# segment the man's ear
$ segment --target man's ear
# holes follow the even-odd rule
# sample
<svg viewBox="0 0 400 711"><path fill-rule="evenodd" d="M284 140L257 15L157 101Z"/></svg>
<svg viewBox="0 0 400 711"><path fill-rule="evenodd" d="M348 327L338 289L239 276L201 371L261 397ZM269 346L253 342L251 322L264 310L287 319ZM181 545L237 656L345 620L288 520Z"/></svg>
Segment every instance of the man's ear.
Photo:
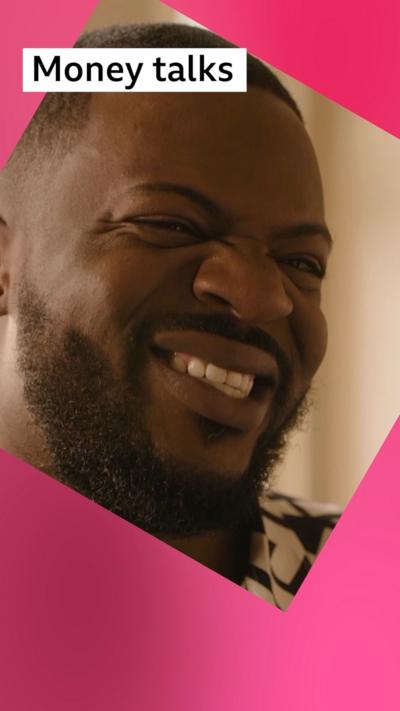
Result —
<svg viewBox="0 0 400 711"><path fill-rule="evenodd" d="M6 315L8 312L9 284L10 283L9 266L10 238L9 229L5 221L0 214L0 317Z"/></svg>

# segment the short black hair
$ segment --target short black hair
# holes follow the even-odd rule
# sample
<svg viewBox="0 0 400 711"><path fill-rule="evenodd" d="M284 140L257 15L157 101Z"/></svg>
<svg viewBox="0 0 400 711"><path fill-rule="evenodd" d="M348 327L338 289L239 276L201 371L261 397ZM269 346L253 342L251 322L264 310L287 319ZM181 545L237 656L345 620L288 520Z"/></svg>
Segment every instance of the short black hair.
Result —
<svg viewBox="0 0 400 711"><path fill-rule="evenodd" d="M235 47L235 45L207 30L192 26L174 23L154 23L150 24L135 24L110 26L82 34L74 47L85 48L213 48ZM44 98L16 148L13 157L27 153L30 160L38 157L44 145L49 149L54 149L55 144L61 144L66 149L69 145L68 137L83 126L89 113L90 93L48 93ZM247 58L247 75L248 85L266 89L286 103L302 121L302 117L296 102L274 73L260 60L248 53Z"/></svg>

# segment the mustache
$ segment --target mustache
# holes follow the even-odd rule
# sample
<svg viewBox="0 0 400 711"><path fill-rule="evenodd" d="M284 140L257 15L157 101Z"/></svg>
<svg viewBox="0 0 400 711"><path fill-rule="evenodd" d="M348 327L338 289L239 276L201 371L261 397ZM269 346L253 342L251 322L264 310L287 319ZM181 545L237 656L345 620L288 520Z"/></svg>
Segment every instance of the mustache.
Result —
<svg viewBox="0 0 400 711"><path fill-rule="evenodd" d="M281 383L289 383L292 378L292 368L288 356L273 336L261 329L256 327L245 325L233 316L226 314L167 314L161 317L147 320L142 326L142 337L150 341L158 333L165 331L183 331L192 330L224 337L231 340L257 348L274 357L278 367ZM131 337L137 340L138 336L137 331Z"/></svg>

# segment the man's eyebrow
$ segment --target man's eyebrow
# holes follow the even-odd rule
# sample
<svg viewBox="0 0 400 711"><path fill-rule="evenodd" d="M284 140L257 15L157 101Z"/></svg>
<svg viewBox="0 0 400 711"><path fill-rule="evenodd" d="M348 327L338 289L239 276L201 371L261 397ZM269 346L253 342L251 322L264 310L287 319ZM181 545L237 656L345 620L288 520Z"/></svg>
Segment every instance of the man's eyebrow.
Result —
<svg viewBox="0 0 400 711"><path fill-rule="evenodd" d="M157 192L163 192L174 193L182 196L197 204L213 216L218 217L222 216L222 210L214 201L198 190L188 186L169 182L157 182L155 183L144 183L133 186L130 190L130 192L150 193Z"/></svg>
<svg viewBox="0 0 400 711"><path fill-rule="evenodd" d="M130 188L129 192L133 193L138 192L143 194L160 192L173 193L180 195L188 199L197 204L214 217L221 218L224 213L217 203L200 191L189 186L165 181L160 182L152 182L136 184ZM305 222L285 228L281 228L274 230L274 237L288 237L320 235L326 239L330 248L334 242L331 234L327 227L323 223L311 222Z"/></svg>
<svg viewBox="0 0 400 711"><path fill-rule="evenodd" d="M297 237L318 235L325 238L330 248L333 246L333 238L331 233L325 224L317 222L304 222L287 227L274 230L274 237Z"/></svg>

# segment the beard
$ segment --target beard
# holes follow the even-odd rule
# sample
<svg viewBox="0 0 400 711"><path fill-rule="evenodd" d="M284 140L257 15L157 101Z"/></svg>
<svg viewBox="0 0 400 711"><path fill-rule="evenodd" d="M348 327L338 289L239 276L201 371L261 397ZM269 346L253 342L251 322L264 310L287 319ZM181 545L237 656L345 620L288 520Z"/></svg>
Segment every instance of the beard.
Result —
<svg viewBox="0 0 400 711"><path fill-rule="evenodd" d="M293 377L287 358L274 339L258 329L245 329L228 315L188 316L171 315L145 321L126 335L125 377L117 378L105 353L78 329L62 327L49 313L34 288L25 281L20 287L18 297L17 366L23 381L25 403L34 423L43 436L51 465L35 464L60 481L133 524L155 535L189 536L237 524L249 524L257 514L257 499L268 483L273 468L281 458L288 434L306 413L305 395L295 402L290 396ZM238 477L229 477L205 468L200 461L190 467L162 452L152 438L143 415L145 400L140 385L140 373L143 366L143 343L149 343L150 334L157 330L190 328L217 334L256 346L275 356L281 378L275 395L270 427L258 438L248 468ZM199 417L198 427L205 446L212 446L212 442L227 436L227 428Z"/></svg>

